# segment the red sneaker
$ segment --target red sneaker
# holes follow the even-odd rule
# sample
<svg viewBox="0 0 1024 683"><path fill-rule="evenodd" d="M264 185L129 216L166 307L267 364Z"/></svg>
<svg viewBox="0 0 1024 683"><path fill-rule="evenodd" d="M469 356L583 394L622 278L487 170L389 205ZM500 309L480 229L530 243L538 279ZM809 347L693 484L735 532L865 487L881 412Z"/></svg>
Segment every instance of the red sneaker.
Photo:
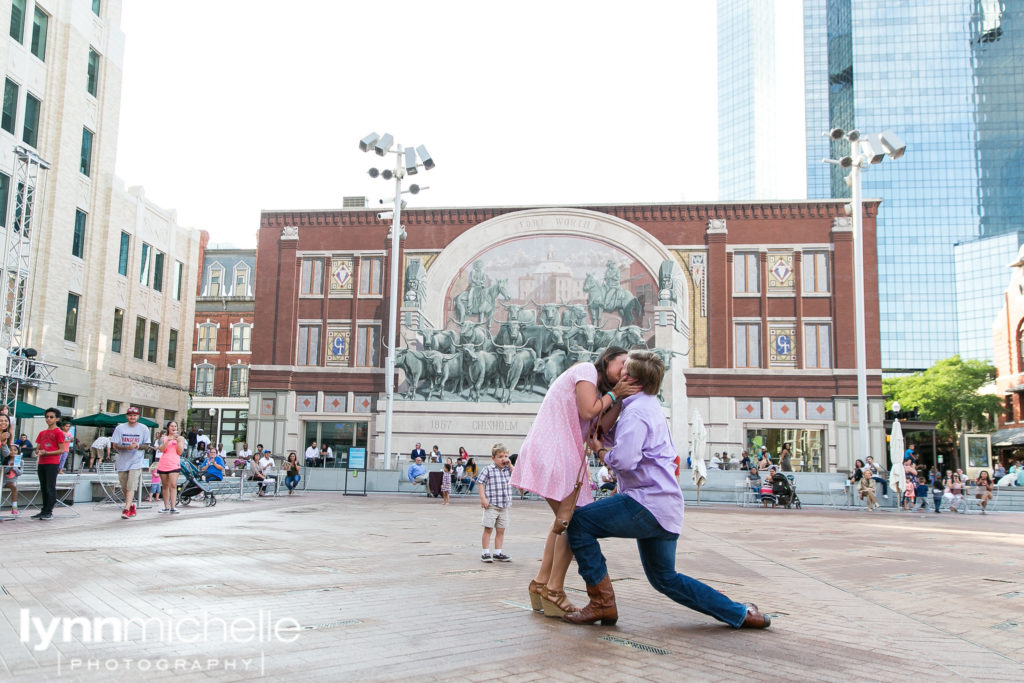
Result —
<svg viewBox="0 0 1024 683"><path fill-rule="evenodd" d="M130 508L129 512L129 516L131 517L135 517L136 515L136 506L133 504Z"/></svg>

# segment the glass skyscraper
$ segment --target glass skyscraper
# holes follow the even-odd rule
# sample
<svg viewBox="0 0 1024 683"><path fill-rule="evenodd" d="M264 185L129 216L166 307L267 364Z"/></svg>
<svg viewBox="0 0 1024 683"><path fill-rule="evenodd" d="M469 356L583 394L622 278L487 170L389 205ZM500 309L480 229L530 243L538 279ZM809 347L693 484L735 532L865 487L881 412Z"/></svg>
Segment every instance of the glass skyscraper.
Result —
<svg viewBox="0 0 1024 683"><path fill-rule="evenodd" d="M906 156L871 167L863 175L863 197L883 199L878 218L879 287L883 368L890 371L919 370L955 353L971 358L991 359L991 324L999 310L1002 297L989 295L1004 290L1009 275L1005 265L1016 258L1016 233L1024 229L1024 44L1021 33L1024 0L804 0L804 71L808 197L849 197L842 169L820 163L823 157L839 158L849 151L847 142L832 142L820 134L833 126L868 133L892 129L908 144ZM954 246L958 244L963 256L954 262ZM1008 238L986 243L986 238L1003 235Z"/></svg>

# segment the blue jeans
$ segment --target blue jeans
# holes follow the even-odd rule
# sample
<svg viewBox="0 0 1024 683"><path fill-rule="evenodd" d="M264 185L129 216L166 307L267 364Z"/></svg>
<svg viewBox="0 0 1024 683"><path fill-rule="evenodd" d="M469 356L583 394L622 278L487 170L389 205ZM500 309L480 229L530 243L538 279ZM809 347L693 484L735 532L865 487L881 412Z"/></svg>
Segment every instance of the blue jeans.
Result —
<svg viewBox="0 0 1024 683"><path fill-rule="evenodd" d="M597 585L607 574L607 567L597 539L606 537L635 538L646 577L654 588L682 605L713 617L738 629L746 617L747 609L745 605L734 601L698 580L676 572L675 565L677 534L666 531L649 511L633 499L622 493L594 502L575 511L567 530L569 545L577 561L579 573L587 585Z"/></svg>
<svg viewBox="0 0 1024 683"><path fill-rule="evenodd" d="M301 475L288 475L285 480L286 486L289 490L293 490L298 484L301 478Z"/></svg>
<svg viewBox="0 0 1024 683"><path fill-rule="evenodd" d="M881 483L883 490L883 495L888 495L888 484L887 480L881 477L875 476L870 477L873 481Z"/></svg>

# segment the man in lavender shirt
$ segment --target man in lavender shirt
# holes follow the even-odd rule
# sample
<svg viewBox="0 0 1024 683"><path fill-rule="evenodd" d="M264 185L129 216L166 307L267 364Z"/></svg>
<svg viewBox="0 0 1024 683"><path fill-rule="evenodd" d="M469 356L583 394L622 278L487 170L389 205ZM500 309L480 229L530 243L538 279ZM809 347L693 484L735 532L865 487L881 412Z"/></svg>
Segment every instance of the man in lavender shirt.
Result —
<svg viewBox="0 0 1024 683"><path fill-rule="evenodd" d="M683 522L683 497L674 474L675 448L657 396L664 374L664 363L658 355L648 351L633 351L622 372L642 386L642 392L623 400L623 410L614 431L614 444L610 450L595 438L590 445L617 475L620 493L585 506L575 512L567 529L569 545L577 561L579 573L585 580L590 603L581 609L564 615L563 620L579 624L615 624L618 616L614 594L598 538L635 538L646 575L652 586L682 605L711 616L735 628L767 628L771 618L760 613L755 605L736 602L698 580L676 572L675 566L676 544Z"/></svg>

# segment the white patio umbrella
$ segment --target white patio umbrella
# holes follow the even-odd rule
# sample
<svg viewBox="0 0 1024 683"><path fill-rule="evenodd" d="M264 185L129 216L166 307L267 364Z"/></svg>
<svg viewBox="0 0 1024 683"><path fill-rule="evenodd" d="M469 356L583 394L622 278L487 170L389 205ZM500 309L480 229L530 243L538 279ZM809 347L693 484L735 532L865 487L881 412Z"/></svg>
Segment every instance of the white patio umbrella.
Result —
<svg viewBox="0 0 1024 683"><path fill-rule="evenodd" d="M897 492L897 509L900 509L900 500L907 487L906 475L903 465L903 457L905 444L901 426L899 420L893 420L889 446L890 458L889 486Z"/></svg>
<svg viewBox="0 0 1024 683"><path fill-rule="evenodd" d="M707 470L705 460L707 448L708 433L700 414L695 408L692 415L691 434L692 434L691 449L692 477L698 491L698 502L700 502L701 488L707 479Z"/></svg>

